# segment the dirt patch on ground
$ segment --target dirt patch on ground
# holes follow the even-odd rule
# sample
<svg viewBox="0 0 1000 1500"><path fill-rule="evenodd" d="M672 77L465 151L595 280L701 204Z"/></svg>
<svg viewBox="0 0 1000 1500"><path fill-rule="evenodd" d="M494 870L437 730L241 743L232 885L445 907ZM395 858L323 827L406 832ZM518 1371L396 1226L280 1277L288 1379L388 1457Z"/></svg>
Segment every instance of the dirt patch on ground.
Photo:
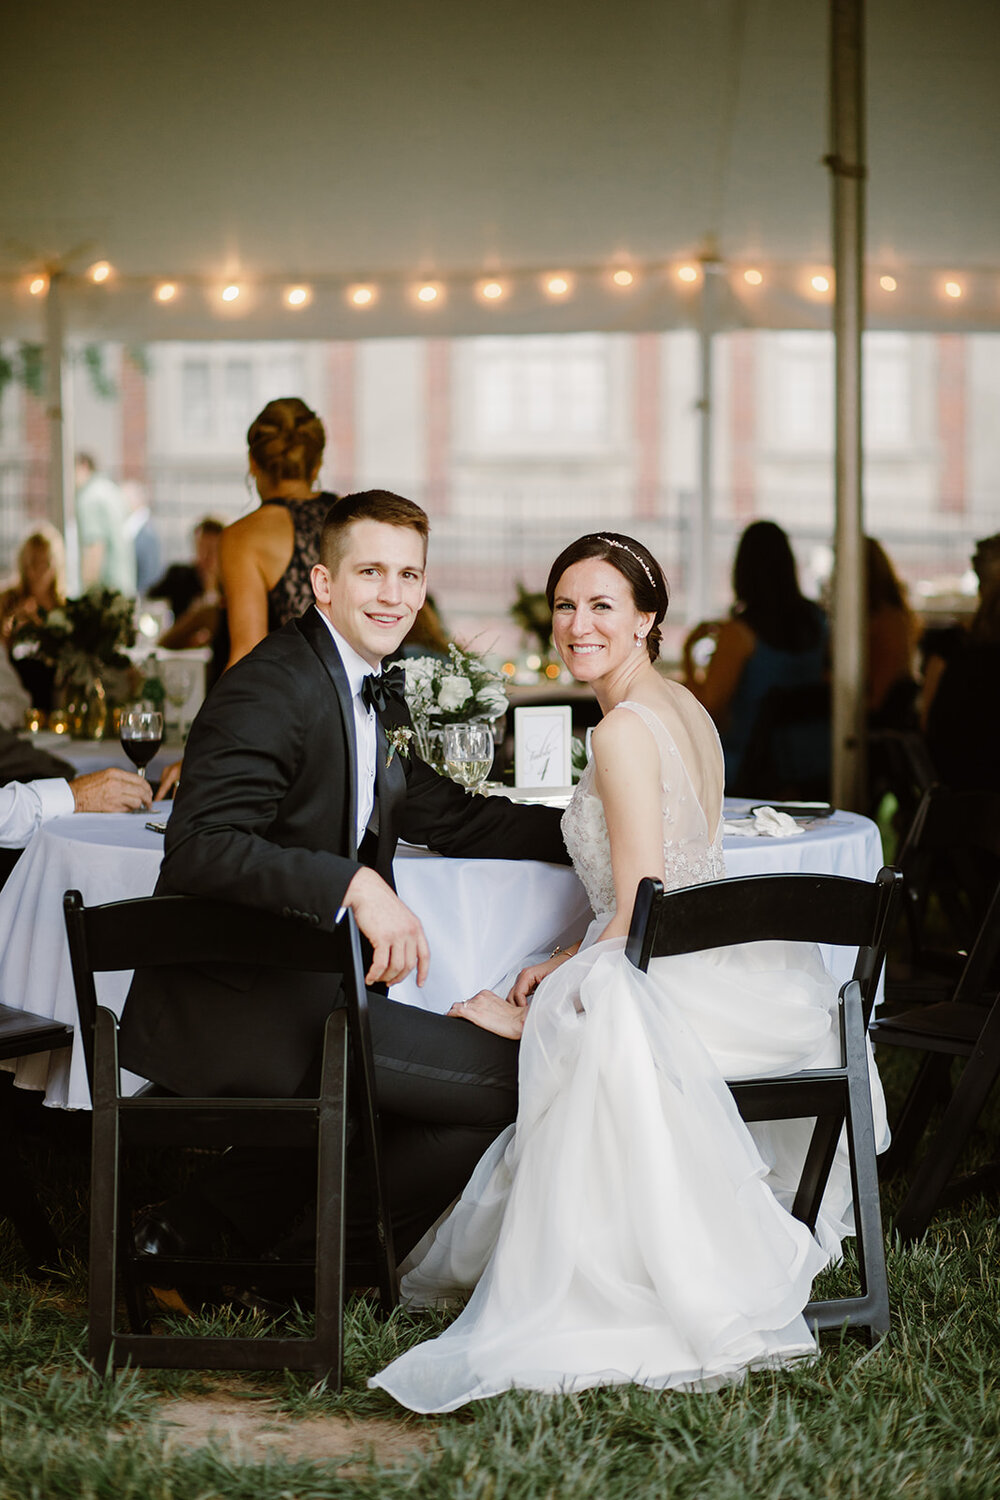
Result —
<svg viewBox="0 0 1000 1500"><path fill-rule="evenodd" d="M316 1462L351 1459L363 1462L371 1455L382 1466L402 1463L433 1446L434 1433L405 1423L334 1415L295 1419L282 1412L274 1401L266 1397L219 1392L197 1397L171 1398L162 1402L156 1414L165 1427L168 1452L201 1447L211 1441L227 1445L238 1460L254 1462L272 1453Z"/></svg>

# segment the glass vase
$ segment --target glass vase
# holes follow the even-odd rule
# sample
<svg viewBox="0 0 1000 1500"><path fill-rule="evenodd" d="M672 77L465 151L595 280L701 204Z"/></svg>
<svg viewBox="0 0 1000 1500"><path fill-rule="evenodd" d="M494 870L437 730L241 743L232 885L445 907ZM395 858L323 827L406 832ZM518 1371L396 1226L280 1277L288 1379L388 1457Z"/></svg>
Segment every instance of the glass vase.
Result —
<svg viewBox="0 0 1000 1500"><path fill-rule="evenodd" d="M67 681L64 688L64 704L70 738L81 740L102 740L105 734L109 716L106 692L100 676L92 675L87 678Z"/></svg>

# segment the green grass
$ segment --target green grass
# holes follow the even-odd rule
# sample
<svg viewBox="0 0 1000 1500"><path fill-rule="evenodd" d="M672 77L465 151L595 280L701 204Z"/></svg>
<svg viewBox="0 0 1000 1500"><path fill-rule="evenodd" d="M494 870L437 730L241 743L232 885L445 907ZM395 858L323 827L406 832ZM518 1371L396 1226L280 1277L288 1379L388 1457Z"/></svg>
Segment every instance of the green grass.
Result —
<svg viewBox="0 0 1000 1500"><path fill-rule="evenodd" d="M384 1394L367 1390L366 1378L409 1344L442 1326L442 1319L399 1311L382 1323L363 1300L348 1308L346 1389L338 1396L301 1375L254 1375L225 1380L226 1388L268 1397L295 1420L334 1414L377 1420L434 1435L428 1449L382 1469L360 1453L350 1462L309 1463L283 1454L241 1464L223 1441L191 1451L165 1449L166 1429L156 1416L165 1397L217 1391L224 1378L201 1372L123 1372L107 1381L93 1379L86 1368L82 1212L86 1146L76 1128L48 1118L28 1122L53 1216L70 1250L60 1275L41 1285L19 1273L19 1248L5 1229L0 1237L0 1500L92 1500L186 1500L350 1497L476 1500L614 1500L643 1495L683 1500L797 1500L808 1496L867 1500L993 1497L1000 1489L1000 1244L996 1203L979 1199L937 1219L925 1240L910 1250L890 1250L893 1333L875 1349L852 1337L824 1337L821 1359L804 1369L753 1375L742 1385L708 1395L659 1394L623 1387L562 1398L513 1393L438 1419L407 1416ZM824 1275L825 1295L851 1274L851 1266Z"/></svg>

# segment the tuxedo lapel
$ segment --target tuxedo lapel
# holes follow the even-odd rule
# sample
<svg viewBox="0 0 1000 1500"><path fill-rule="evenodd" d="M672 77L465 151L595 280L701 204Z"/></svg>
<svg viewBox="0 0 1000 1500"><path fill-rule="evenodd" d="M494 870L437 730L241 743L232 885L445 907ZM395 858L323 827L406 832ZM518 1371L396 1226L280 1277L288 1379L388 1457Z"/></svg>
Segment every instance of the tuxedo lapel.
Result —
<svg viewBox="0 0 1000 1500"><path fill-rule="evenodd" d="M328 674L340 705L344 736L343 747L350 812L348 822L349 858L357 857L356 835L358 792L358 771L353 702L347 677L333 638L314 606L294 622L297 627L319 659Z"/></svg>
<svg viewBox="0 0 1000 1500"><path fill-rule="evenodd" d="M376 777L375 792L379 816L377 867L380 873L391 882L391 866L398 838L397 831L400 811L406 796L406 779L398 752L390 749L385 730L380 718L376 715Z"/></svg>

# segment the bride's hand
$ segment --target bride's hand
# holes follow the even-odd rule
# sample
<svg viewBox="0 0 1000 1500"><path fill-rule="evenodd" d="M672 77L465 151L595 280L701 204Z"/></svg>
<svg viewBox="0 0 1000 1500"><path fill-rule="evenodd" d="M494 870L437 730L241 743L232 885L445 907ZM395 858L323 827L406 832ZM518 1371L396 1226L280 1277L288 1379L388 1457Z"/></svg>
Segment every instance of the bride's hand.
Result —
<svg viewBox="0 0 1000 1500"><path fill-rule="evenodd" d="M540 982L564 962L571 954L561 950L542 963L530 966L521 971L507 995L507 1001L517 1006L525 1007Z"/></svg>
<svg viewBox="0 0 1000 1500"><path fill-rule="evenodd" d="M449 1016L465 1020L503 1037L517 1040L521 1038L526 1016L526 1009L522 1006L515 1005L489 990L482 990L468 1000L455 1003L448 1012Z"/></svg>

